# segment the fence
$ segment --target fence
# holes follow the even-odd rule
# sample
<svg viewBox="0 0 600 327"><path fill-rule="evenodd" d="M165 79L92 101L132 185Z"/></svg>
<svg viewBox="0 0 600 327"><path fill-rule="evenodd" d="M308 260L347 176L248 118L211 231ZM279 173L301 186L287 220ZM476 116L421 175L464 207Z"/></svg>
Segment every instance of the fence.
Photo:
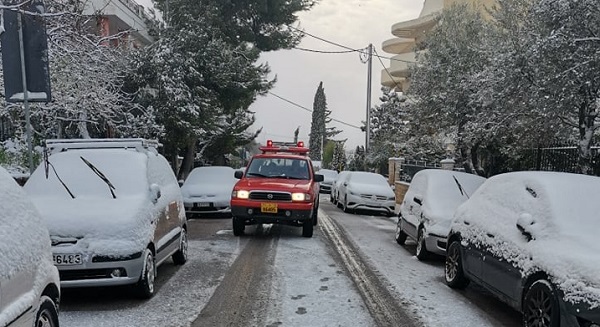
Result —
<svg viewBox="0 0 600 327"><path fill-rule="evenodd" d="M401 169L402 169L400 177L400 181L410 182L413 176L418 172L425 169L440 169L441 167L439 163L435 162L430 162L422 160L408 160L401 164Z"/></svg>
<svg viewBox="0 0 600 327"><path fill-rule="evenodd" d="M523 160L522 164L524 169L530 170L553 171L578 173L578 149L575 143L540 148L528 149L524 151ZM600 176L600 146L591 146L591 153L590 166L592 169L595 176Z"/></svg>

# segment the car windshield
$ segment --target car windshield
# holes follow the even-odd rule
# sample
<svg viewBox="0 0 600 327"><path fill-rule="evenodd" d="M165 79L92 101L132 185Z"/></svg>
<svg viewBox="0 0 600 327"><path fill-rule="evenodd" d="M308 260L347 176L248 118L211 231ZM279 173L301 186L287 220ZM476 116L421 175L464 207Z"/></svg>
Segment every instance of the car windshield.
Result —
<svg viewBox="0 0 600 327"><path fill-rule="evenodd" d="M80 150L68 151L51 155L48 159L63 181L77 198L90 196L95 197L112 197L107 187L106 182L99 178L81 158L83 157L93 163L113 185L123 196L144 194L149 188L146 177L146 155L138 152L119 149L95 149L93 150ZM25 186L29 194L52 197L71 197L62 185L56 174L50 173L47 178L42 164L32 175Z"/></svg>
<svg viewBox="0 0 600 327"><path fill-rule="evenodd" d="M228 181L235 181L234 173L234 169L229 167L199 167L192 170L192 171L186 180L184 184L207 184L222 183Z"/></svg>
<svg viewBox="0 0 600 327"><path fill-rule="evenodd" d="M384 177L378 174L365 172L355 172L350 176L350 181L353 183L366 184L379 185L383 185L388 186L387 182Z"/></svg>
<svg viewBox="0 0 600 327"><path fill-rule="evenodd" d="M250 164L247 170L247 176L250 177L284 178L295 179L310 179L308 164L308 161L303 159L285 158L255 158Z"/></svg>

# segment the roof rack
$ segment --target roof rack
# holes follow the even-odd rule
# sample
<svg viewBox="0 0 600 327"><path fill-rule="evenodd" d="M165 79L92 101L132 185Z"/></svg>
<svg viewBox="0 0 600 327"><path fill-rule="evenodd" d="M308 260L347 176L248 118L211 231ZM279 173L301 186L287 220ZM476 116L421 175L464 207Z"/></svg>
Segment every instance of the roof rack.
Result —
<svg viewBox="0 0 600 327"><path fill-rule="evenodd" d="M139 138L105 138L103 139L49 139L45 141L47 150L48 148L51 153L55 153L75 149L106 148L124 148L122 149L134 148L138 151L145 151L152 150L155 152L158 147L162 145L156 140L150 140Z"/></svg>

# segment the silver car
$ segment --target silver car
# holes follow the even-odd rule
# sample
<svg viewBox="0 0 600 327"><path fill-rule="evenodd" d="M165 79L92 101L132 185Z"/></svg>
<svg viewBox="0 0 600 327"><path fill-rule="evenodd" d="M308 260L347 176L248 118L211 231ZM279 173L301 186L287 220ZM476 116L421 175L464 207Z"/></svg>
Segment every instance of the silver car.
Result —
<svg viewBox="0 0 600 327"><path fill-rule="evenodd" d="M234 176L235 171L232 167L218 166L207 166L194 168L181 187L186 214L190 217L196 214L221 213L231 213L230 203L232 190L237 180Z"/></svg>
<svg viewBox="0 0 600 327"><path fill-rule="evenodd" d="M50 233L54 263L59 269L62 287L72 287L134 285L141 297L149 299L155 292L154 284L157 266L172 257L175 264L184 264L187 259L187 226L180 189L173 172L165 158L156 152L157 144L139 139L59 140L46 141L51 154L34 172L24 187L35 205L42 214Z"/></svg>
<svg viewBox="0 0 600 327"><path fill-rule="evenodd" d="M401 204L396 231L396 241L402 246L408 236L417 242L416 255L419 260L426 259L430 253L445 255L446 251L446 241L453 215L458 206L465 202L486 179L476 175L448 170L432 169L427 169L418 172L413 178Z"/></svg>

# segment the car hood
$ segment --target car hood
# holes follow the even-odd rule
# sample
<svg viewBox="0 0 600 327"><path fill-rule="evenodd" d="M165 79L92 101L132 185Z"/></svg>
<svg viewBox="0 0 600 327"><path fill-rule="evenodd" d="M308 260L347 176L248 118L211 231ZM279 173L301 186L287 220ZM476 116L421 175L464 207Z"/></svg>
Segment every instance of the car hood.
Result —
<svg viewBox="0 0 600 327"><path fill-rule="evenodd" d="M249 178L240 180L236 185L237 189L260 190L281 191L294 192L298 191L307 192L310 190L311 181L309 180L279 179L281 178Z"/></svg>
<svg viewBox="0 0 600 327"><path fill-rule="evenodd" d="M195 197L210 196L212 197L217 196L221 197L225 195L228 196L231 194L234 184L227 184L199 184L185 185L185 184L181 187L182 195L185 197Z"/></svg>
<svg viewBox="0 0 600 327"><path fill-rule="evenodd" d="M129 254L144 248L149 240L153 239L154 228L149 228L151 219L161 214L146 196L131 196L114 199L110 198L82 198L70 199L50 197L32 197L34 204L42 214L48 228L54 246L53 251L57 250L56 245L63 246L74 246L81 250L112 255Z"/></svg>

